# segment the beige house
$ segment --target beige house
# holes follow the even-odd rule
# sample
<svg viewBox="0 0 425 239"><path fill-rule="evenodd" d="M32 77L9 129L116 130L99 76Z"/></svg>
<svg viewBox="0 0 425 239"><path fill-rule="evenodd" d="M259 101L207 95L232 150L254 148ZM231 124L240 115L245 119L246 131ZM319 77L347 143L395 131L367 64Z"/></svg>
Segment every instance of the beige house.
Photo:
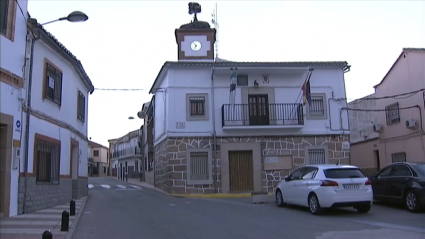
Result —
<svg viewBox="0 0 425 239"><path fill-rule="evenodd" d="M374 167L376 168L383 167L393 162L425 162L425 142L423 130L424 117L425 81L425 49L411 48L405 48L401 53L393 65L380 83L373 88L375 88L374 101L367 100L368 104L375 104L373 105L365 105L362 109L378 109L365 117L366 113L354 117L353 110L350 110L350 116L352 116L350 129L352 133L351 150L352 155L351 160L352 164L367 168ZM369 133L375 132L362 141L353 142L353 138L355 139L361 137L360 135L353 135L359 124L366 125L370 123ZM350 107L353 107L353 103L350 103ZM375 139L377 135L379 140Z"/></svg>
<svg viewBox="0 0 425 239"><path fill-rule="evenodd" d="M96 143L92 141L89 141L89 144L88 175L92 177L95 176L108 176L109 168L109 149L106 147L100 144Z"/></svg>

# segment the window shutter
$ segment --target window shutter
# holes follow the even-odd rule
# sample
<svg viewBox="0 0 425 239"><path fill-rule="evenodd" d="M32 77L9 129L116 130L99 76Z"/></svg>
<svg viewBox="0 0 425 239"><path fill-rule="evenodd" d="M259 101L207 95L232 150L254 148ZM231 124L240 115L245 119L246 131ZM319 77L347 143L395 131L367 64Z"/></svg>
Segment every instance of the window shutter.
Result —
<svg viewBox="0 0 425 239"><path fill-rule="evenodd" d="M7 18L8 12L9 0L0 0L0 32L4 33L6 32L7 24Z"/></svg>
<svg viewBox="0 0 425 239"><path fill-rule="evenodd" d="M62 73L61 73L56 70L55 71L56 75L55 82L55 94L54 101L60 105L61 105L61 101L62 83Z"/></svg>

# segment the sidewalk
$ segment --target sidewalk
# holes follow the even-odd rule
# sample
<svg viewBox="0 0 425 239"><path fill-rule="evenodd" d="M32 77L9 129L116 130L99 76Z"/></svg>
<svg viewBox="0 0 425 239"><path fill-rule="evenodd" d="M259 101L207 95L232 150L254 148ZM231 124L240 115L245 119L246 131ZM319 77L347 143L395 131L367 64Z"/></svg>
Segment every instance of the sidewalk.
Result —
<svg viewBox="0 0 425 239"><path fill-rule="evenodd" d="M82 212L87 201L87 197L85 197L76 200L76 216L69 216L69 231L65 232L60 231L61 227L61 216L63 211L67 210L69 213L70 207L69 203L37 211L8 218L2 218L0 222L0 239L41 239L44 231L49 230L53 233L53 239L70 239L77 222L81 214L78 212Z"/></svg>
<svg viewBox="0 0 425 239"><path fill-rule="evenodd" d="M155 187L152 185L146 182L140 181L140 179L132 178L128 178L127 184L128 183L133 184L139 186L150 189L155 190L162 193L167 194L167 193L160 189ZM118 177L110 177L118 181L122 182L126 182L125 180L123 181L116 178Z"/></svg>

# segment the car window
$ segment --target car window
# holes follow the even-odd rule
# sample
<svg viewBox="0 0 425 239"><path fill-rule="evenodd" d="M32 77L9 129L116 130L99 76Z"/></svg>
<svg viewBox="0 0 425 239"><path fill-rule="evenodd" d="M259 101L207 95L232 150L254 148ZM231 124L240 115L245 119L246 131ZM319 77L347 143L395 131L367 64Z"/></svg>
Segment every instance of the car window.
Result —
<svg viewBox="0 0 425 239"><path fill-rule="evenodd" d="M419 176L425 177L425 164L417 164L412 166L416 172Z"/></svg>
<svg viewBox="0 0 425 239"><path fill-rule="evenodd" d="M390 174L393 167L391 166L389 167L388 167L384 169L380 172L379 172L377 176L380 177L388 177Z"/></svg>
<svg viewBox="0 0 425 239"><path fill-rule="evenodd" d="M362 178L366 177L361 171L360 169L356 168L334 168L330 169L326 169L325 168L324 173L327 178L339 179L344 178Z"/></svg>
<svg viewBox="0 0 425 239"><path fill-rule="evenodd" d="M410 169L407 166L403 165L395 165L391 171L390 176L393 177L408 177L412 176Z"/></svg>
<svg viewBox="0 0 425 239"><path fill-rule="evenodd" d="M304 168L300 168L296 169L291 175L290 173L290 178L293 179L299 179L302 171Z"/></svg>
<svg viewBox="0 0 425 239"><path fill-rule="evenodd" d="M300 178L303 179L312 179L315 175L317 171L317 168L313 167L308 167L303 170L302 170Z"/></svg>

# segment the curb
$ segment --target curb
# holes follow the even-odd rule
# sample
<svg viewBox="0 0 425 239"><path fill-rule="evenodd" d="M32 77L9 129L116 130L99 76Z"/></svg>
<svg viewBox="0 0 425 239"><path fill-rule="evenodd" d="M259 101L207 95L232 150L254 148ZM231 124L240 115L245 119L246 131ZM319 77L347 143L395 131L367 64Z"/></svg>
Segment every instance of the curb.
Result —
<svg viewBox="0 0 425 239"><path fill-rule="evenodd" d="M86 198L83 203L80 207L77 214L74 219L70 227L69 226L69 230L65 237L65 239L72 239L74 231L81 215L82 215L82 213L88 200L89 196L87 194Z"/></svg>
<svg viewBox="0 0 425 239"><path fill-rule="evenodd" d="M166 193L166 195L170 196L181 197L203 198L248 198L254 196L250 193L232 194L223 194L219 193L215 194L170 194ZM269 196L273 196L275 194L271 193L268 193Z"/></svg>
<svg viewBox="0 0 425 239"><path fill-rule="evenodd" d="M130 182L126 182L127 183L132 184L143 187L144 188L151 189L162 193L167 195L168 196L180 197L197 198L244 198L253 197L252 193L229 194L218 193L212 194L171 194L153 186L151 187L147 187L141 184L134 183ZM111 177L118 181L123 182L125 182L120 180L115 177ZM266 193L270 196L274 196L274 193Z"/></svg>

